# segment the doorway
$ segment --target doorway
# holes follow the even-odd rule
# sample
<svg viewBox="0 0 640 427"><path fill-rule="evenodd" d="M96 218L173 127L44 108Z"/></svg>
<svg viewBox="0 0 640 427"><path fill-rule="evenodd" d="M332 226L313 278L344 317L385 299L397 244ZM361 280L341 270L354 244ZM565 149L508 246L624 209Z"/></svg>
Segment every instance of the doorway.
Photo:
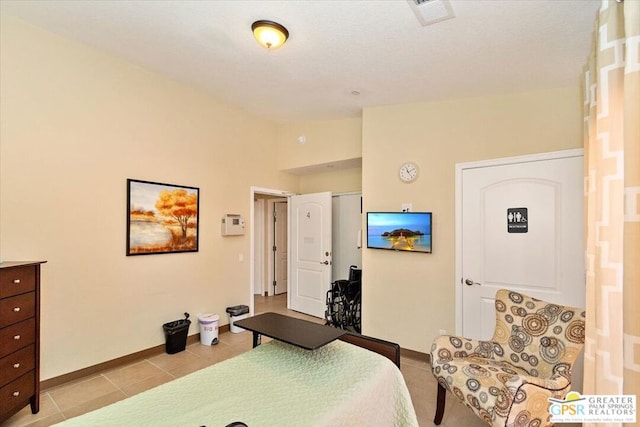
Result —
<svg viewBox="0 0 640 427"><path fill-rule="evenodd" d="M250 262L251 292L250 312L254 314L255 300L263 301L274 295L273 281L276 277L276 295L288 292L289 284L287 275L281 278L280 274L288 271L288 226L282 226L290 220L273 222L273 211L278 210L280 219L284 213L288 211L288 204L293 193L285 191L258 187L251 187L252 210L250 214L251 246ZM357 265L361 267L361 192L332 194L333 239L332 248L335 277L329 277L326 284L337 279L345 279L349 272L349 265ZM277 251L272 251L277 235L286 245L276 244ZM290 308L287 294L284 299L279 297L278 301L285 301L285 309Z"/></svg>
<svg viewBox="0 0 640 427"><path fill-rule="evenodd" d="M507 287L541 299L583 308L585 299L583 227L583 167L582 150L568 150L560 152L468 163L457 165L457 194L456 207L457 225L456 260L457 264L456 303L456 331L466 336L479 339L489 339L494 326L493 296L498 288Z"/></svg>
<svg viewBox="0 0 640 427"><path fill-rule="evenodd" d="M250 313L255 314L255 301L254 294L264 297L273 281L273 251L269 251L267 246L272 248L274 235L272 218L268 214L269 205L273 209L274 202L268 203L272 200L288 201L288 196L295 194L288 191L251 186L250 191L251 202L249 219L250 223L250 274L251 282L249 286L249 305ZM260 202L260 200L266 200L267 202Z"/></svg>
<svg viewBox="0 0 640 427"><path fill-rule="evenodd" d="M578 149L456 165L456 335L485 340L491 338L495 325L494 297L497 290L503 288L521 292L543 300L576 307L585 307L584 239L583 218L583 153ZM582 387L580 358L574 367L574 385Z"/></svg>
<svg viewBox="0 0 640 427"><path fill-rule="evenodd" d="M284 198L267 194L255 193L253 222L254 252L253 295L270 296L287 292L288 287L287 283L288 271L287 263L288 257L288 208L288 198Z"/></svg>
<svg viewBox="0 0 640 427"><path fill-rule="evenodd" d="M268 200L270 222L270 226L268 230L269 238L269 244L267 250L270 266L269 275L270 285L265 295L269 296L287 293L288 289L288 227L288 199L277 198Z"/></svg>

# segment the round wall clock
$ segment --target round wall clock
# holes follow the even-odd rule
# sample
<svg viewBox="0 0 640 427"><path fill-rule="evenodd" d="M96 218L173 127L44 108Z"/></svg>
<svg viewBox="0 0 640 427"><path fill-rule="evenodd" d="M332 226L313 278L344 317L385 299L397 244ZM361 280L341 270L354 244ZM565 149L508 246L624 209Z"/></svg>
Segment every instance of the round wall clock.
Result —
<svg viewBox="0 0 640 427"><path fill-rule="evenodd" d="M412 162L406 162L402 164L399 170L399 177L403 182L408 183L415 181L417 179L419 170L417 165Z"/></svg>

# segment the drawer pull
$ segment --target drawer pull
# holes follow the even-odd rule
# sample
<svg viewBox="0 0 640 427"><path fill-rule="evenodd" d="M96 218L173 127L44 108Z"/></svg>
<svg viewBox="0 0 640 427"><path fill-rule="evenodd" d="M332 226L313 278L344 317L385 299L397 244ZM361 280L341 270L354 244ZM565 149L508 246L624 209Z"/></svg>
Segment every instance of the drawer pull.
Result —
<svg viewBox="0 0 640 427"><path fill-rule="evenodd" d="M15 312L20 312L21 310L21 308L19 307L14 307L13 310Z"/></svg>
<svg viewBox="0 0 640 427"><path fill-rule="evenodd" d="M20 363L15 363L14 365L13 363L13 368L17 368L16 369L20 367Z"/></svg>
<svg viewBox="0 0 640 427"><path fill-rule="evenodd" d="M19 391L15 391L12 393L13 397L17 397L21 394L20 393Z"/></svg>
<svg viewBox="0 0 640 427"><path fill-rule="evenodd" d="M15 340L19 340L21 339L21 335L16 335L12 338Z"/></svg>
<svg viewBox="0 0 640 427"><path fill-rule="evenodd" d="M20 284L21 282L21 280L19 279L14 279L13 282L15 284Z"/></svg>

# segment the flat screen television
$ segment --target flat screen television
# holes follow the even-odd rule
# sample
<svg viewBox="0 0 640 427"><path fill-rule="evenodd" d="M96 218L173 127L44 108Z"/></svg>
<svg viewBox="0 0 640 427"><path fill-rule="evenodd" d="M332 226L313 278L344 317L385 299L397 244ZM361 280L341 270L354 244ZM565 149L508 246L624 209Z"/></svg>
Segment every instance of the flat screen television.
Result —
<svg viewBox="0 0 640 427"><path fill-rule="evenodd" d="M414 252L428 253L432 252L432 212L367 212L367 248Z"/></svg>

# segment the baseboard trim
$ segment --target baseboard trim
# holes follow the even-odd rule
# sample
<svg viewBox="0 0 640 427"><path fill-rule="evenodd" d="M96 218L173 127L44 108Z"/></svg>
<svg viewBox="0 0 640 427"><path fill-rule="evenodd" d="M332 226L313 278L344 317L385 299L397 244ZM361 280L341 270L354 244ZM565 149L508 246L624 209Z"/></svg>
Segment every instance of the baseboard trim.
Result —
<svg viewBox="0 0 640 427"><path fill-rule="evenodd" d="M402 356L413 359L423 361L429 364L430 362L430 354L416 351L408 349L401 348L401 356Z"/></svg>
<svg viewBox="0 0 640 427"><path fill-rule="evenodd" d="M40 389L44 391L76 380L94 375L107 370L113 369L141 360L161 354L165 352L165 344L156 346L98 364L59 376L45 380L40 382ZM200 342L200 334L198 333L187 337L187 345ZM229 332L229 325L224 325L219 327L219 333Z"/></svg>

